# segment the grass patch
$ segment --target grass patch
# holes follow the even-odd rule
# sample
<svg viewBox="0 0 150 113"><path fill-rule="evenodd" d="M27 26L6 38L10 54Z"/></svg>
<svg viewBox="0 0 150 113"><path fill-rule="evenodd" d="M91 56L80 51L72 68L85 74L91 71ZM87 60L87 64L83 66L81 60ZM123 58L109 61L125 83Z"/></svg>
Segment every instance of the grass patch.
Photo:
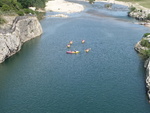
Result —
<svg viewBox="0 0 150 113"><path fill-rule="evenodd" d="M150 8L150 0L116 0L119 1L128 2L137 3L142 6L148 8Z"/></svg>

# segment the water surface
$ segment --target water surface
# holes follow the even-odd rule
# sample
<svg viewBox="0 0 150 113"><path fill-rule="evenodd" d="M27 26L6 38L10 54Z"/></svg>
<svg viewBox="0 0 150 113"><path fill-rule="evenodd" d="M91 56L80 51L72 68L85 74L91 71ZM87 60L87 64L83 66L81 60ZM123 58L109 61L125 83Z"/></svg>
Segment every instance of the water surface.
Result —
<svg viewBox="0 0 150 113"><path fill-rule="evenodd" d="M134 46L141 38L144 33L150 32L149 28L131 23L133 22L126 16L119 17L107 14L103 16L101 12L89 9L77 16L69 18L46 18L41 21L44 33L41 37L29 41L23 45L22 50L15 55L5 61L4 63L0 64L0 112L3 113L149 113L150 109L145 92L145 71L143 67L144 62L137 54L134 50ZM66 54L66 50L79 50L80 54ZM70 49L66 48L67 43L72 39L74 42ZM92 48L88 54L83 51L88 48ZM86 40L85 44L81 44L81 40Z"/></svg>

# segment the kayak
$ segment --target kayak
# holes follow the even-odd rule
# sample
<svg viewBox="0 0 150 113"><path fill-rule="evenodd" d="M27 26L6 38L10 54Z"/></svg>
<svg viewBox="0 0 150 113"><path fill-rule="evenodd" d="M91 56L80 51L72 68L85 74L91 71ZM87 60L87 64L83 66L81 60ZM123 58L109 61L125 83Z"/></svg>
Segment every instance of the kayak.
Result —
<svg viewBox="0 0 150 113"><path fill-rule="evenodd" d="M76 54L80 52L81 51L68 51L65 53L70 54Z"/></svg>

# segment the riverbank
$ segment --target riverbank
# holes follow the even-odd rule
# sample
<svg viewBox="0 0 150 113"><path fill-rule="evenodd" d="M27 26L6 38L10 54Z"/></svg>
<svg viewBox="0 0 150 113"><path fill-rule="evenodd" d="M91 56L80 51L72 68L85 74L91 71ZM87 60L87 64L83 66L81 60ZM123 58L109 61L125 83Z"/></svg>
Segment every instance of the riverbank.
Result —
<svg viewBox="0 0 150 113"><path fill-rule="evenodd" d="M53 1L48 1L46 4L45 10L48 11L50 11L62 13L62 12L65 13L71 13L80 12L84 10L84 7L81 5L76 3L68 2L64 0L55 0Z"/></svg>
<svg viewBox="0 0 150 113"><path fill-rule="evenodd" d="M136 51L146 57L145 63L144 66L146 70L146 81L147 93L149 101L150 103L150 50L149 46L150 46L149 42L150 38L150 33L148 33L144 34L144 35L140 41L136 44L134 48L135 48Z"/></svg>

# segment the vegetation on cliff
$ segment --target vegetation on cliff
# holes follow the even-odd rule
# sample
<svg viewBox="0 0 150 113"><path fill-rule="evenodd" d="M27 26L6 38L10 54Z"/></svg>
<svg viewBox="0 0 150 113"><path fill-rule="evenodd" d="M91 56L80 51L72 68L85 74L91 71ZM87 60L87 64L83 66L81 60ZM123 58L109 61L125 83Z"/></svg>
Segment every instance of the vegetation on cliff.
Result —
<svg viewBox="0 0 150 113"><path fill-rule="evenodd" d="M18 0L19 4L20 2L23 7L24 8L33 7L40 8L44 8L45 6L45 2L48 0Z"/></svg>
<svg viewBox="0 0 150 113"><path fill-rule="evenodd" d="M88 0L90 4L93 4L95 0Z"/></svg>
<svg viewBox="0 0 150 113"><path fill-rule="evenodd" d="M138 52L142 54L143 57L147 59L148 58L150 57L150 33L145 33L143 36L142 40L135 46L135 49L139 51ZM139 46L138 47L138 45L139 45Z"/></svg>
<svg viewBox="0 0 150 113"><path fill-rule="evenodd" d="M48 0L0 0L0 24L4 24L6 22L3 17L4 15L7 16L13 15L14 16L18 16L16 15L22 16L28 14L32 14L37 15L37 16L40 20L41 16L43 16L43 13L36 11L32 11L34 10L29 9L29 7L35 7L37 9L41 9L45 7L45 2Z"/></svg>

